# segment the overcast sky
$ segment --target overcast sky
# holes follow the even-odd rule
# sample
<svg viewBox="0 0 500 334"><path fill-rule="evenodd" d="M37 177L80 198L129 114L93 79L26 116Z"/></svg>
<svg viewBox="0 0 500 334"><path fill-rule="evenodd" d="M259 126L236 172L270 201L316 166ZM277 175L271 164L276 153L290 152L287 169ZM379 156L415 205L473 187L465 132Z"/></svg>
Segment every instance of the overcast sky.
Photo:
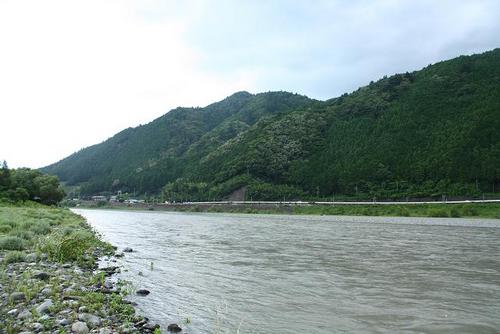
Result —
<svg viewBox="0 0 500 334"><path fill-rule="evenodd" d="M287 90L319 99L328 99L353 90L385 75L419 69L431 63L464 54L483 52L500 46L500 0L359 1L264 0L244 1L168 1L84 0L80 1L0 0L0 160L5 158L11 167L25 166L35 168L55 162L84 147L103 141L122 129L149 122L177 106L204 106L243 89L253 93L272 90Z"/></svg>

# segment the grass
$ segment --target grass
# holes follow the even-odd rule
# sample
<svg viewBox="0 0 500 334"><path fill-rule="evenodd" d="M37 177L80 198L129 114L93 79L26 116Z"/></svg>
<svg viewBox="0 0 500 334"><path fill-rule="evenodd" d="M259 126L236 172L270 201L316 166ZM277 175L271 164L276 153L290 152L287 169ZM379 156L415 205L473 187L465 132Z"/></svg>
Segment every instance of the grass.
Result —
<svg viewBox="0 0 500 334"><path fill-rule="evenodd" d="M12 206L0 206L0 251L5 253L4 261L21 261L20 253L8 253L8 251L21 251L42 252L47 254L51 260L58 262L70 262L75 261L84 266L93 266L94 260L91 252L94 247L110 248L111 246L99 240L95 234L80 216L74 214L67 209L53 208L42 206Z"/></svg>
<svg viewBox="0 0 500 334"><path fill-rule="evenodd" d="M20 262L24 262L28 253L35 254L41 259L42 253L46 254L48 263L60 262L76 264L81 267L94 268L96 258L93 251L100 249L100 254L111 254L115 251L110 244L102 242L81 216L77 215L66 209L56 208L30 204L25 206L0 203L0 281L7 296L3 310L0 306L0 318L4 316L1 312L14 307L18 304L8 297L13 292L22 292L26 300L24 304L29 305L34 298L39 296L41 290L45 287L51 288L49 293L54 303L50 311L56 313L63 308L72 308L75 313L78 306L85 306L88 310L102 316L109 314L125 323L130 323L138 319L132 306L126 303L123 298L128 293L126 283L121 280L119 285L121 293L113 294L108 294L90 289L98 280L102 284L105 278L103 274L92 275L92 269L85 270L80 274L72 274L71 282L81 285L83 289L77 288L67 294L78 297L79 303L75 306L62 303L64 281L60 276L53 274L45 281L32 279L34 273L40 267L20 263L17 270L22 270L19 275L8 274L7 267ZM0 332L17 333L15 320L9 317L6 321L0 321ZM40 320L45 331L50 331L55 323L52 317L46 320ZM32 311L35 320L40 316ZM73 267L69 267L67 273L71 273Z"/></svg>

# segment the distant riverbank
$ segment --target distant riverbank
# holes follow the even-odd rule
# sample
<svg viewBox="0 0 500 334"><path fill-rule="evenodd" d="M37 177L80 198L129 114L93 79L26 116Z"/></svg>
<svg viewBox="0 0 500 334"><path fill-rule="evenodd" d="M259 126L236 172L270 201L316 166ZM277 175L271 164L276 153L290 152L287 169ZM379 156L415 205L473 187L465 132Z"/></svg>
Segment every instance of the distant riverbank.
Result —
<svg viewBox="0 0 500 334"><path fill-rule="evenodd" d="M366 216L393 216L416 217L450 217L457 218L464 217L493 218L500 219L500 202L452 202L444 203L440 202L434 203L408 203L404 204L398 203L375 203L353 204L290 202L212 202L159 204L137 203L103 202L82 201L76 205L83 208L96 208L119 209L176 211L181 212L216 212L260 214L288 214L311 215L343 215Z"/></svg>

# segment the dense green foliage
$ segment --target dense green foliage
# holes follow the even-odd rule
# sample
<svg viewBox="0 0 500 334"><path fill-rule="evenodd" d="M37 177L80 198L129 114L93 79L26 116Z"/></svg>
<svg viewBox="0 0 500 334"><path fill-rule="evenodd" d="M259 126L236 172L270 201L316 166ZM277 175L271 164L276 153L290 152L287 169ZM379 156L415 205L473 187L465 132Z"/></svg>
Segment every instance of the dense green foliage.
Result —
<svg viewBox="0 0 500 334"><path fill-rule="evenodd" d="M478 196L484 193L497 193L500 187L500 66L500 48L480 55L465 56L431 65L419 71L385 77L354 92L323 102L284 92L275 92L253 95L241 92L204 108L178 108L146 125L123 131L102 143L85 149L44 169L48 173L57 175L70 186L77 186L81 195L118 191L157 194L162 190L164 200L203 200L225 198L237 189L246 189L246 199L274 199L327 198L340 195L362 198L414 198L450 196Z"/></svg>
<svg viewBox="0 0 500 334"><path fill-rule="evenodd" d="M62 200L65 194L62 188L60 187L58 178L56 176L44 174L39 171L26 168L13 169L9 169L6 162L4 160L0 173L0 199L6 199L12 201L25 201L30 200L50 205L55 204Z"/></svg>

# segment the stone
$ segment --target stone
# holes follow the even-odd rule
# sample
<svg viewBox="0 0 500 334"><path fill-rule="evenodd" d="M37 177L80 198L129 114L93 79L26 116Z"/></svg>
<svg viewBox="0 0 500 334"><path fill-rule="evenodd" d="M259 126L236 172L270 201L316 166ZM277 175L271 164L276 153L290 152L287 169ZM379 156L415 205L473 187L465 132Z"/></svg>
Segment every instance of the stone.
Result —
<svg viewBox="0 0 500 334"><path fill-rule="evenodd" d="M125 247L123 250L123 252L128 252L126 253L133 252L133 249L129 247Z"/></svg>
<svg viewBox="0 0 500 334"><path fill-rule="evenodd" d="M22 292L14 292L10 294L10 299L14 302L20 302L25 300L25 294Z"/></svg>
<svg viewBox="0 0 500 334"><path fill-rule="evenodd" d="M35 273L32 277L36 279L44 280L48 280L50 276L48 273L40 271L36 272Z"/></svg>
<svg viewBox="0 0 500 334"><path fill-rule="evenodd" d="M171 324L167 326L167 331L168 331L172 332L177 333L182 331L182 328L176 324Z"/></svg>
<svg viewBox="0 0 500 334"><path fill-rule="evenodd" d="M12 316L16 316L19 312L20 311L16 308L14 309L13 309L7 312L7 315Z"/></svg>
<svg viewBox="0 0 500 334"><path fill-rule="evenodd" d="M99 334L110 334L112 333L110 329L106 328L101 328L99 332Z"/></svg>
<svg viewBox="0 0 500 334"><path fill-rule="evenodd" d="M138 295L145 296L150 294L150 291L146 289L140 289L136 291L137 296Z"/></svg>
<svg viewBox="0 0 500 334"><path fill-rule="evenodd" d="M78 312L83 313L87 312L88 310L87 306L81 306L80 308L79 306Z"/></svg>
<svg viewBox="0 0 500 334"><path fill-rule="evenodd" d="M89 333L89 329L85 322L78 321L74 323L73 323L71 327L72 332L76 333L77 334L85 334Z"/></svg>
<svg viewBox="0 0 500 334"><path fill-rule="evenodd" d="M70 321L68 319L64 318L64 319L57 320L56 323L57 325L62 326L66 326L70 324Z"/></svg>
<svg viewBox="0 0 500 334"><path fill-rule="evenodd" d="M40 323L36 322L31 325L32 329L36 332L39 332L43 330L43 325Z"/></svg>
<svg viewBox="0 0 500 334"><path fill-rule="evenodd" d="M52 295L53 292L51 288L49 287L45 287L45 288L41 290L41 294L46 295L44 296L48 296Z"/></svg>
<svg viewBox="0 0 500 334"><path fill-rule="evenodd" d="M53 303L51 299L47 299L41 304L37 307L36 308L37 313L40 314L44 314L49 312L49 308L53 306Z"/></svg>
<svg viewBox="0 0 500 334"><path fill-rule="evenodd" d="M33 317L31 312L29 310L25 310L21 312L20 312L17 317L19 319L31 319Z"/></svg>
<svg viewBox="0 0 500 334"><path fill-rule="evenodd" d="M37 254L35 253L29 253L31 254L27 254L25 258L26 262L36 262L38 258Z"/></svg>
<svg viewBox="0 0 500 334"><path fill-rule="evenodd" d="M78 320L82 321L86 323L92 328L93 328L97 327L101 325L101 321L100 318L92 314L86 313L80 313L78 316Z"/></svg>

